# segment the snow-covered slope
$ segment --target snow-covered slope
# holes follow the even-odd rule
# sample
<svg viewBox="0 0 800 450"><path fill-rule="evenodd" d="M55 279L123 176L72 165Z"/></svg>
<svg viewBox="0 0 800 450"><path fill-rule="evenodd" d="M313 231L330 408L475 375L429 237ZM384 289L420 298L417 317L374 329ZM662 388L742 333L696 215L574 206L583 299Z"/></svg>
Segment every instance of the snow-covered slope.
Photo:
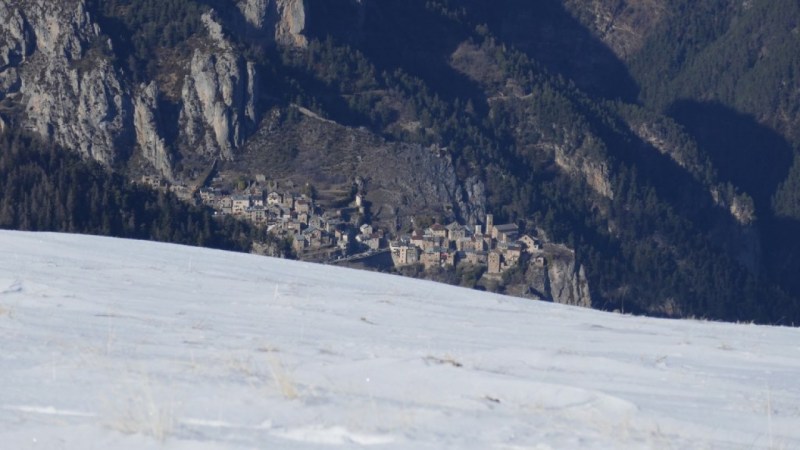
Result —
<svg viewBox="0 0 800 450"><path fill-rule="evenodd" d="M4 448L307 448L375 446L381 448L778 448L800 448L800 331L796 329L638 318L505 297L392 276L179 246L81 236L0 232L0 444Z"/></svg>

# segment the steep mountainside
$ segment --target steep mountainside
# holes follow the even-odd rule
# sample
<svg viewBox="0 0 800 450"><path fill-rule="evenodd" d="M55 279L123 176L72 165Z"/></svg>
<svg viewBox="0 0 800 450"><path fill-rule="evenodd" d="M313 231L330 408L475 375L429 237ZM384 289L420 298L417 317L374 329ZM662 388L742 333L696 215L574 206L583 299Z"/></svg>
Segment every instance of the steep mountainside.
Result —
<svg viewBox="0 0 800 450"><path fill-rule="evenodd" d="M575 250L574 279L585 273L596 307L656 314L794 323L800 319L800 282L793 276L800 268L800 163L796 163L798 109L796 71L798 6L792 1L584 0L504 1L448 0L385 2L374 0L89 0L3 0L0 9L0 128L26 129L131 176L158 172L168 179L190 182L216 160L222 173L285 179L333 188L363 183L377 222L393 230L407 229L415 216L473 222L488 213L545 234Z"/></svg>
<svg viewBox="0 0 800 450"><path fill-rule="evenodd" d="M794 293L799 288L796 280L798 243L795 237L800 231L800 133L800 96L800 44L799 35L800 5L794 1L758 1L736 2L720 1L690 2L678 0L663 0L659 2L620 2L616 1L568 2L572 11L629 66L641 89L641 102L673 118L707 156L721 179L748 193L754 200L754 209L759 219L767 270ZM641 5L651 3L655 14L642 16ZM621 38L627 45L617 45Z"/></svg>

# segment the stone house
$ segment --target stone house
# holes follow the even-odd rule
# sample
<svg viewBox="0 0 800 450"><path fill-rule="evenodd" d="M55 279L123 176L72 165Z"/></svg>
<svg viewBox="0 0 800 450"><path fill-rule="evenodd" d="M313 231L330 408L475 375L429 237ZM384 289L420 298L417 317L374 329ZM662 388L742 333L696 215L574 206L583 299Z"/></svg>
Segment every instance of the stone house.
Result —
<svg viewBox="0 0 800 450"><path fill-rule="evenodd" d="M422 252L420 260L426 269L437 267L441 267L445 265L450 265L455 266L456 260L456 252L450 251L447 249L440 247L435 247Z"/></svg>
<svg viewBox="0 0 800 450"><path fill-rule="evenodd" d="M161 176L145 175L141 177L141 183L149 186L156 189L168 186L167 183Z"/></svg>
<svg viewBox="0 0 800 450"><path fill-rule="evenodd" d="M432 268L441 266L441 252L434 249L430 249L423 252L420 256L420 262L422 263L426 270Z"/></svg>
<svg viewBox="0 0 800 450"><path fill-rule="evenodd" d="M359 229L361 234L366 235L370 235L374 232L373 227L369 224L362 224Z"/></svg>
<svg viewBox="0 0 800 450"><path fill-rule="evenodd" d="M287 226L289 221L285 218L281 217L274 220L273 225L271 228L272 231L282 234L287 232L288 231Z"/></svg>
<svg viewBox="0 0 800 450"><path fill-rule="evenodd" d="M362 243L372 250L376 250L380 249L381 245L381 235L378 233L373 233L373 234L366 236L362 239Z"/></svg>
<svg viewBox="0 0 800 450"><path fill-rule="evenodd" d="M327 232L332 233L343 228L344 228L344 221L338 218L332 218L334 219L327 220L324 224L324 228Z"/></svg>
<svg viewBox="0 0 800 450"><path fill-rule="evenodd" d="M463 238L467 237L467 228L464 226L456 222L453 222L447 226L447 238L451 241L456 241Z"/></svg>
<svg viewBox="0 0 800 450"><path fill-rule="evenodd" d="M411 234L410 239L410 243L415 246L422 247L422 245L425 239L425 237L423 232L419 230L416 230Z"/></svg>
<svg viewBox="0 0 800 450"><path fill-rule="evenodd" d="M441 255L441 263L444 265L449 265L455 267L456 263L457 254L455 251L445 250Z"/></svg>
<svg viewBox="0 0 800 450"><path fill-rule="evenodd" d="M314 227L310 227L302 232L302 234L308 242L308 246L312 248L317 248L328 245L330 244L330 240L325 232L318 228Z"/></svg>
<svg viewBox="0 0 800 450"><path fill-rule="evenodd" d="M417 244L423 251L427 251L435 248L442 247L442 239L432 236L426 236L422 241Z"/></svg>
<svg viewBox="0 0 800 450"><path fill-rule="evenodd" d="M221 195L221 191L211 188L202 188L198 191L202 202L206 205L212 206L217 204L219 196Z"/></svg>
<svg viewBox="0 0 800 450"><path fill-rule="evenodd" d="M484 251L464 251L463 254L464 261L473 265L483 265L487 264L488 260L488 253Z"/></svg>
<svg viewBox="0 0 800 450"><path fill-rule="evenodd" d="M253 199L261 200L263 203L264 195L264 190L260 185L256 184L252 185L247 188L246 193L250 195Z"/></svg>
<svg viewBox="0 0 800 450"><path fill-rule="evenodd" d="M297 212L296 217L298 222L300 222L306 225L309 225L309 221L310 215L306 212Z"/></svg>
<svg viewBox="0 0 800 450"><path fill-rule="evenodd" d="M304 227L304 224L294 220L287 220L286 223L285 227L286 231L295 234L300 234Z"/></svg>
<svg viewBox="0 0 800 450"><path fill-rule="evenodd" d="M308 247L308 240L304 235L300 234L296 234L292 241L293 245L292 246L295 252L301 252Z"/></svg>
<svg viewBox="0 0 800 450"><path fill-rule="evenodd" d="M294 209L299 214L303 213L310 214L313 208L312 203L305 199L300 199L295 202Z"/></svg>
<svg viewBox="0 0 800 450"><path fill-rule="evenodd" d="M456 249L460 251L484 251L488 249L486 241L482 236L474 236L462 238L456 241Z"/></svg>
<svg viewBox="0 0 800 450"><path fill-rule="evenodd" d="M346 250L350 241L350 236L346 230L335 229L333 233L334 234L334 238L338 247L343 250Z"/></svg>
<svg viewBox="0 0 800 450"><path fill-rule="evenodd" d="M280 204L281 207L287 210L293 210L295 207L295 200L293 196L289 193L285 193L283 194L282 195L282 201Z"/></svg>
<svg viewBox="0 0 800 450"><path fill-rule="evenodd" d="M275 191L273 191L267 194L267 204L270 205L281 205L283 202L283 195Z"/></svg>
<svg viewBox="0 0 800 450"><path fill-rule="evenodd" d="M225 195L227 196L219 197L217 201L220 208L231 208L232 210L232 199L229 195Z"/></svg>
<svg viewBox="0 0 800 450"><path fill-rule="evenodd" d="M523 235L518 241L525 246L525 252L532 253L539 250L542 250L543 247L541 241L528 235Z"/></svg>
<svg viewBox="0 0 800 450"><path fill-rule="evenodd" d="M250 197L247 195L235 195L231 197L232 203L232 214L242 214L251 206L250 201Z"/></svg>
<svg viewBox="0 0 800 450"><path fill-rule="evenodd" d="M438 223L436 223L426 230L426 234L436 237L444 239L448 238L447 237L447 233L448 231L446 227Z"/></svg>
<svg viewBox="0 0 800 450"><path fill-rule="evenodd" d="M396 267L399 267L411 265L418 263L420 259L420 251L416 246L404 244L397 242L392 244L391 249L393 262Z"/></svg>
<svg viewBox="0 0 800 450"><path fill-rule="evenodd" d="M520 260L522 253L522 245L515 243L505 243L502 249L503 258L508 266L511 266L515 264Z"/></svg>
<svg viewBox="0 0 800 450"><path fill-rule="evenodd" d="M483 241L483 247L488 250L493 248L494 244L492 236L489 234L485 234L481 236Z"/></svg>
<svg viewBox="0 0 800 450"><path fill-rule="evenodd" d="M267 211L263 206L252 206L246 210L246 214L252 222L260 223L266 221L267 217Z"/></svg>
<svg viewBox="0 0 800 450"><path fill-rule="evenodd" d="M516 240L519 232L519 227L515 224L505 224L494 226L492 230L492 238L498 241L503 242L510 242Z"/></svg>
<svg viewBox="0 0 800 450"><path fill-rule="evenodd" d="M280 218L284 216L284 212L279 206L275 205L269 205L265 208L267 209L268 213L271 217Z"/></svg>
<svg viewBox="0 0 800 450"><path fill-rule="evenodd" d="M461 252L468 251L474 251L472 244L474 238L461 238L457 240L456 239L455 244L456 250Z"/></svg>
<svg viewBox="0 0 800 450"><path fill-rule="evenodd" d="M487 263L488 267L487 272L489 274L501 274L502 256L499 251L494 250L489 252L487 258Z"/></svg>

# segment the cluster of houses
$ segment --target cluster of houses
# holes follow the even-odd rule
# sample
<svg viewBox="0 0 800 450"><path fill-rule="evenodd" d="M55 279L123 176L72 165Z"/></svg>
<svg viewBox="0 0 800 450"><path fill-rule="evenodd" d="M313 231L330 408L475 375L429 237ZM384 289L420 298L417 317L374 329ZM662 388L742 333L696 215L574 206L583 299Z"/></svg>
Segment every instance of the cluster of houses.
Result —
<svg viewBox="0 0 800 450"><path fill-rule="evenodd" d="M184 184L174 184L159 176L155 175L144 175L139 182L153 189L160 190L166 192L171 192L177 196L181 200L194 204L194 190L190 187Z"/></svg>
<svg viewBox="0 0 800 450"><path fill-rule="evenodd" d="M421 263L427 269L436 267L453 266L463 262L475 265L486 265L488 275L499 275L517 264L524 251L533 254L535 263L543 266L545 261L540 240L528 235L519 236L519 227L515 224L494 225L492 215L487 215L484 227L476 224L473 228L454 222L446 226L438 223L423 230L419 230L391 242L390 246L393 262L397 268Z"/></svg>
<svg viewBox="0 0 800 450"><path fill-rule="evenodd" d="M356 193L353 207L325 211L317 205L311 197L286 190L280 190L275 183L251 183L245 188L231 191L218 187L204 187L196 190L180 185L174 185L157 176L143 176L141 182L153 188L173 192L186 201L199 202L213 209L218 216L229 215L265 227L273 234L291 239L294 251L300 256L306 256L313 259L326 260L360 251L378 250L386 243L384 231L367 224L359 224L360 217L365 215L364 193Z"/></svg>
<svg viewBox="0 0 800 450"><path fill-rule="evenodd" d="M229 215L266 227L273 234L291 239L293 249L299 257L328 260L363 251L376 251L381 249L389 237L383 230L358 222L366 210L362 193L356 194L354 207L323 211L309 196L276 189L277 185L266 187L256 182L233 192L214 187L202 188L187 195L188 187L172 186L157 177L143 177L142 182L157 188L166 189L196 198L222 216ZM465 226L456 222L446 225L436 223L425 229L401 236L389 243L393 263L397 268L421 263L427 269L457 265L463 263L487 266L487 275L496 276L515 266L525 252L531 254L535 263L544 266L545 259L540 240L528 235L520 235L517 224L494 224L493 216L489 214L484 225ZM359 214L349 214L351 209Z"/></svg>
<svg viewBox="0 0 800 450"><path fill-rule="evenodd" d="M291 239L293 249L299 256L315 254L320 260L330 259L336 256L345 256L349 253L359 250L379 250L384 240L384 232L366 224L358 226L359 217L363 215L362 195L357 193L354 211L362 214L346 214L348 208L324 211L307 195L273 189L267 189L258 184L252 184L245 189L230 193L214 188L204 188L199 191L201 201L221 215L231 215L265 227L273 234Z"/></svg>

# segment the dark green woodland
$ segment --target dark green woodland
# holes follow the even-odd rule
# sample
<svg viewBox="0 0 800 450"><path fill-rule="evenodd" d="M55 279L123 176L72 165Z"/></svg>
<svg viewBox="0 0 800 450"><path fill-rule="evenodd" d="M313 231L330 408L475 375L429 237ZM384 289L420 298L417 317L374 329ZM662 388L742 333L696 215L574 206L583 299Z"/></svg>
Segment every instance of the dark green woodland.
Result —
<svg viewBox="0 0 800 450"><path fill-rule="evenodd" d="M531 1L425 0L397 1L304 0L303 44L290 45L247 23L233 0L87 0L86 9L103 31L90 47L109 62L126 90L154 81L158 83L156 126L163 133L173 176L190 178L216 157L198 151L190 133L181 131L187 122L185 78L200 51L210 46L202 15L212 10L239 62L253 66L255 119L242 127L231 157L220 157L220 170L250 176L260 172L278 178L309 179L316 185L340 183L335 170L323 166L310 173L299 160L349 159L344 142L372 142L391 149L411 147L440 151L465 191L478 182L483 187L482 208L499 222L513 222L569 246L586 272L595 307L641 314L794 325L800 323L800 115L800 3L792 0L655 0L646 4L631 0L549 0ZM264 233L236 220L216 221L209 212L130 183L148 169L132 134L118 143L124 157L109 164L89 163L68 151L19 129L4 132L0 145L0 224L3 228L93 233L248 251L251 240L265 239ZM404 205L413 212L443 221L467 219L467 209L453 201L449 207ZM283 16L264 19L270 31L280 26ZM9 118L15 115L10 98L0 103ZM376 218L409 229L401 218ZM298 107L326 120L313 123ZM460 270L453 280L472 279ZM376 166L370 179L383 176Z"/></svg>

